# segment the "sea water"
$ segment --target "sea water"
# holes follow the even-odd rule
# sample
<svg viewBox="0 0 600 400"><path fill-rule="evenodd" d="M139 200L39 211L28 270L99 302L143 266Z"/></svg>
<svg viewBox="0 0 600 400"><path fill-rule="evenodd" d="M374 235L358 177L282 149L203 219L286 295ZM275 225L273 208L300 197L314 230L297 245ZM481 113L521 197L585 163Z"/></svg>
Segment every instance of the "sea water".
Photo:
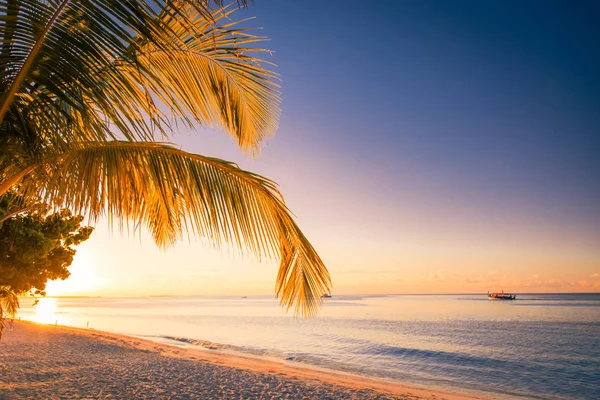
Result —
<svg viewBox="0 0 600 400"><path fill-rule="evenodd" d="M160 297L138 298L45 298L34 308L29 300L23 300L19 315L24 319L83 327L133 335L165 343L242 352L408 384L467 392L490 392L503 397L526 397L544 399L600 399L600 294L522 294L514 301L490 301L482 295L337 295L327 300L318 317L309 320L297 319L282 310L276 301L269 297Z"/></svg>

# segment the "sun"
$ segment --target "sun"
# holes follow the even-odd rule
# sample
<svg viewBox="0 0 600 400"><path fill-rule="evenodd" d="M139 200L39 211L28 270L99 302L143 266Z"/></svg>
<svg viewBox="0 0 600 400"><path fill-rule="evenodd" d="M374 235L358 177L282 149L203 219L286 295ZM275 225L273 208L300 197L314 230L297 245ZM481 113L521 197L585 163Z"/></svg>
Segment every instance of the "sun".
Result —
<svg viewBox="0 0 600 400"><path fill-rule="evenodd" d="M58 322L57 307L57 298L41 298L35 307L35 314L32 319L34 322L49 324L53 323Z"/></svg>
<svg viewBox="0 0 600 400"><path fill-rule="evenodd" d="M46 296L52 296L83 295L91 290L95 290L102 286L104 280L97 276L95 267L88 256L83 252L78 252L72 264L69 268L71 274L67 280L60 280L48 281L46 285Z"/></svg>

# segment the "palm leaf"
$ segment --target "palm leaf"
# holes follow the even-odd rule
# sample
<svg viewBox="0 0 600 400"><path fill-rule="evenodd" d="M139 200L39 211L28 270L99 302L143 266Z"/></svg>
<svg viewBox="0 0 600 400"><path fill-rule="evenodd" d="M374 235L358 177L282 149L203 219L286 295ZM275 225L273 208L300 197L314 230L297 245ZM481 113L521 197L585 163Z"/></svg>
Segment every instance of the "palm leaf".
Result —
<svg viewBox="0 0 600 400"><path fill-rule="evenodd" d="M17 294L9 287L4 286L0 286L0 318L3 318L5 314L10 317L14 317L19 306L19 299Z"/></svg>
<svg viewBox="0 0 600 400"><path fill-rule="evenodd" d="M276 75L265 67L266 63L256 55L267 51L253 45L265 39L251 34L228 19L235 8L209 10L209 1L176 2L112 0L45 2L37 0L0 0L0 31L2 38L0 61L0 129L24 136L27 125L33 125L38 136L53 144L64 146L68 142L112 140L122 138L129 140L154 140L157 133L168 137L171 131L172 117L183 118L186 122L223 127L233 135L244 150L256 150L260 141L275 132L279 115Z"/></svg>
<svg viewBox="0 0 600 400"><path fill-rule="evenodd" d="M139 48L138 61L149 74L149 79L143 84L146 89L169 105L172 112L180 116L190 115L198 122L223 128L233 136L243 151L256 151L260 142L272 135L277 128L280 111L279 107L280 99L275 73L264 67L270 64L255 55L269 51L254 46L267 38L252 34L250 30L238 27L243 21L231 21L230 16L236 9L227 7L214 11L212 20L206 20L192 5L179 10L182 15L177 18L165 13L161 17L161 21L169 35L168 41L176 44L175 48L159 48L151 42ZM228 23L219 25L223 19Z"/></svg>
<svg viewBox="0 0 600 400"><path fill-rule="evenodd" d="M330 290L330 277L322 261L293 219L274 183L266 178L243 170L228 161L188 153L168 145L144 142L111 142L102 144L83 145L64 154L56 155L37 165L32 175L42 172L43 185L33 179L23 181L25 191L29 182L35 182L30 189L38 192L35 196L61 207L66 207L95 219L105 215L111 220L121 220L121 227L146 226L159 246L169 246L189 232L210 239L219 246L227 243L253 252L258 258L276 256L281 259L275 292L286 308L294 308L297 315L310 316L315 314L321 302L321 296Z"/></svg>
<svg viewBox="0 0 600 400"><path fill-rule="evenodd" d="M15 316L16 312L19 307L19 299L17 295L10 287L4 286L0 286L0 341L5 327L7 318L12 318Z"/></svg>
<svg viewBox="0 0 600 400"><path fill-rule="evenodd" d="M217 245L228 243L250 250L259 257L278 256L281 261L275 290L283 305L306 317L314 314L331 281L322 261L293 220L274 183L222 160L186 153L168 145L152 143L157 135L170 135L173 121L222 127L233 136L242 150L255 152L262 141L274 133L280 115L277 76L261 57L266 51L255 46L264 40L229 18L234 8L212 9L209 1L81 0L76 1L0 0L0 113L0 195L17 186L25 196L86 213L93 219L105 215L126 225L146 226L160 246L167 246L189 233L212 239Z"/></svg>

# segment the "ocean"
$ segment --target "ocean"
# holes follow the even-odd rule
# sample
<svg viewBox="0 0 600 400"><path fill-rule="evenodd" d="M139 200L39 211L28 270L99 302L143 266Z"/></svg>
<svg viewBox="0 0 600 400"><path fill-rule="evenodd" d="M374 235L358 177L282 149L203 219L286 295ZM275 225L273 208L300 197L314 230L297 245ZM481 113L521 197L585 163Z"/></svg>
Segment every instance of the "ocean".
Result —
<svg viewBox="0 0 600 400"><path fill-rule="evenodd" d="M600 294L519 294L516 301L490 301L482 295L335 295L326 301L318 317L309 320L297 319L282 310L277 301L265 296L233 297L69 298L45 298L34 308L30 299L22 299L19 316L24 319L121 333L181 346L194 346L240 352L414 385L464 392L493 393L504 398L523 397L542 399L600 399Z"/></svg>

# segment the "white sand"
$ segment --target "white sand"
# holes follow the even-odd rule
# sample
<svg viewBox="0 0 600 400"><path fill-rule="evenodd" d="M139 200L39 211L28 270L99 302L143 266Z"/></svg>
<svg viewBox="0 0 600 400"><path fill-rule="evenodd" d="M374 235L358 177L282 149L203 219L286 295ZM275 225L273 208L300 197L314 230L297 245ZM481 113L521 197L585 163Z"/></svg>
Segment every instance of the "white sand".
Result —
<svg viewBox="0 0 600 400"><path fill-rule="evenodd" d="M307 368L251 357L201 349L184 349L126 336L90 330L42 325L26 322L15 322L11 330L7 329L0 345L0 399L237 399L433 399L437 400L478 399L482 397L415 388L344 374Z"/></svg>

